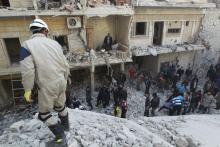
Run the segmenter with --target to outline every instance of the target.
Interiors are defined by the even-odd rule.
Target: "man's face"
[[[46,29],[44,29],[42,33],[46,36],[48,36],[49,31]]]

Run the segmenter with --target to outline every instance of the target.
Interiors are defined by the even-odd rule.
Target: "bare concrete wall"
[[[97,17],[93,18],[89,18],[87,21],[87,27],[92,28],[93,28],[94,34],[94,48],[101,47],[103,43],[104,39],[104,38],[109,32],[113,39],[113,40],[116,39],[116,18],[113,16],[107,16],[109,17],[101,18]]]
[[[70,52],[71,51],[79,53],[82,53],[84,50],[85,52],[84,47],[81,40],[80,39],[78,35],[79,35],[79,29],[82,29],[80,28],[72,29],[68,29],[67,24],[67,17],[43,17],[43,19],[47,22],[50,29],[50,36],[52,39],[52,36],[67,35]],[[85,41],[85,38],[84,39]]]
[[[117,28],[116,35],[116,39],[120,42],[128,46],[129,42],[128,43],[129,31],[129,27],[130,17],[122,16],[118,16],[117,19],[117,25],[116,30]]]
[[[3,39],[6,38],[19,38],[21,44],[23,43],[22,42],[28,39],[29,39],[32,34],[29,30],[29,25],[32,20],[30,17],[22,17],[20,18],[4,18],[0,19],[0,68],[3,68],[11,66],[10,65],[9,59],[7,53],[8,55]],[[82,42],[77,35],[78,35],[79,29],[71,29],[71,30],[67,28],[67,20],[66,22],[67,17],[42,17],[42,18],[48,25],[50,30],[49,33],[49,37],[52,38],[54,37],[52,36],[67,35],[68,39],[69,45],[70,50],[76,52],[83,52],[84,50]]]
[[[139,36],[135,36],[133,35],[134,33],[131,34],[130,40],[130,44],[134,46],[143,46],[152,45],[153,43],[154,26],[154,22],[160,21],[164,22],[164,30],[162,40],[162,45],[167,45],[180,44],[186,42],[190,43],[194,41],[194,38],[198,33],[200,26],[201,20],[204,15],[202,11],[197,9],[173,9],[153,8],[135,8],[135,14],[133,19],[132,28],[133,33],[135,29],[135,23],[138,22],[147,22],[146,35]],[[182,32],[178,33],[172,33],[172,34],[167,32],[169,28],[180,28]],[[187,21],[189,21],[189,25],[187,26],[185,25]]]
[[[219,54],[220,50],[220,10],[218,9],[214,10],[207,10],[204,18],[202,24],[202,30],[200,34],[200,36],[210,44],[211,48],[212,49],[217,53],[215,54]]]
[[[163,36],[163,45],[170,45],[177,44],[181,43],[182,39],[181,41],[182,37],[181,39],[182,23],[184,22],[178,21],[167,21],[169,22],[165,22],[164,27],[165,36]],[[180,32],[178,33],[168,33],[168,29],[180,29]]]
[[[7,51],[5,47],[4,40],[2,39],[7,38],[19,38],[21,44],[24,40],[25,40],[29,38],[31,34],[28,29],[29,25],[30,21],[31,23],[31,18],[28,18],[26,17],[21,19],[17,18],[13,18],[9,19],[10,18],[4,19],[0,19],[0,67],[3,68],[7,67],[10,65],[10,61],[9,60]]]

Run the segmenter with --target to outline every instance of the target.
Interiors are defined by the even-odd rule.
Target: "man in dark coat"
[[[124,85],[119,85],[118,90],[119,103],[121,108],[121,118],[126,118],[126,113],[128,108],[127,101],[127,90],[122,86]]]
[[[209,69],[207,73],[207,77],[212,81],[214,81],[216,77],[216,73],[214,68],[212,64],[209,68]]]
[[[99,90],[99,92],[97,98],[97,102],[96,106],[98,107],[102,102],[103,105],[104,92],[104,87],[101,87]]]
[[[86,101],[88,105],[89,107],[90,105],[90,110],[94,109],[93,108],[91,101],[92,97],[91,99],[91,90],[89,86],[87,86],[86,91]]]
[[[150,117],[149,116],[149,111],[151,103],[150,98],[150,97],[149,93],[145,93],[145,95],[144,95],[146,99],[145,100],[145,109],[144,116]]]
[[[151,115],[154,116],[155,116],[155,110],[159,107],[160,101],[160,99],[157,95],[157,93],[153,93],[153,97],[151,101],[151,109],[152,107],[151,111]]]
[[[194,93],[198,85],[198,79],[196,75],[193,76],[195,77],[191,80],[190,85],[190,92]]]
[[[72,100],[72,109],[79,108],[81,104],[79,100],[79,98],[78,100],[75,96]]]
[[[110,37],[110,33],[108,33],[106,37],[105,35],[104,42],[104,46],[107,51],[108,51],[112,49],[112,45],[113,41],[111,35]]]
[[[182,66],[179,68],[178,68],[177,73],[179,76],[179,78],[180,80],[184,72],[184,70]]]

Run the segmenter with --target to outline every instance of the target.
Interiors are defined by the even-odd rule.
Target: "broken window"
[[[19,62],[20,58],[20,51],[21,45],[19,39],[20,38],[6,38],[4,39],[6,50],[7,48],[8,55],[10,59],[11,63],[11,64]]]
[[[63,36],[55,36],[54,39],[55,40],[61,45],[64,51],[68,51],[68,39],[66,35],[61,35]]]
[[[0,6],[10,7],[10,3],[9,0],[0,0]]]
[[[168,28],[168,33],[180,33],[181,31],[181,29],[179,28],[170,28],[169,30]]]
[[[135,35],[146,35],[146,31],[147,23],[145,22],[136,22],[136,28]]]

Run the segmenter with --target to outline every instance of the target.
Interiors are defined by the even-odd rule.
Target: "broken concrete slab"
[[[22,121],[19,121],[15,123],[10,126],[10,131],[14,133],[20,133],[21,131],[25,125],[25,121],[24,120],[20,120]]]
[[[142,56],[151,55],[155,55],[155,51],[157,52],[157,54],[162,54],[176,52],[189,51],[198,50],[202,50],[206,49],[206,47],[202,45],[192,44],[181,44],[183,45],[179,44],[181,45],[174,45],[170,46],[172,45],[160,46],[139,46],[131,45],[131,51],[133,56]],[[156,50],[154,51],[152,50]]]
[[[37,129],[40,129],[43,124],[42,123],[38,123],[41,121],[37,119],[33,119],[27,122],[26,123],[23,129],[23,130],[28,132],[29,131],[33,131]]]

